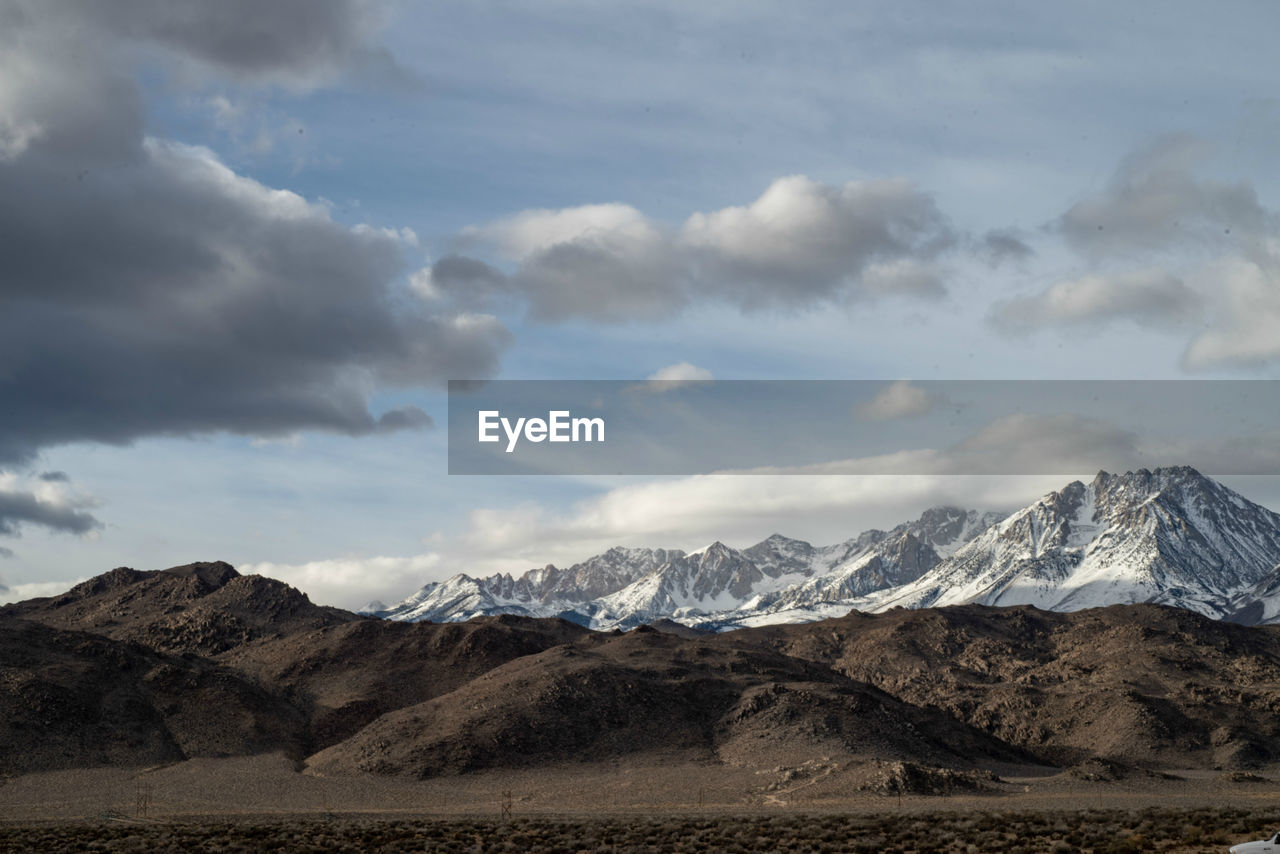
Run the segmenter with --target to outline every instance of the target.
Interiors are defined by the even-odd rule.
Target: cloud
[[[870,401],[854,406],[854,417],[859,420],[876,421],[910,417],[926,414],[940,403],[944,402],[944,398],[929,392],[925,389],[904,380],[895,382],[883,388]]]
[[[84,578],[77,578],[72,580],[62,581],[18,583],[8,587],[0,584],[0,604],[4,604],[36,598],[55,596],[88,579]]]
[[[718,539],[739,547],[749,546],[775,532],[821,544],[836,543],[873,527],[887,528],[914,517],[928,507],[949,504],[981,509],[1012,510],[1066,483],[1060,476],[973,476],[917,474],[891,475],[764,473],[760,474],[712,474],[616,485],[557,514],[542,506],[524,505],[499,509],[478,509],[472,513],[467,535],[440,548],[451,557],[440,566],[465,566],[469,575],[521,571],[551,562],[563,567],[617,545],[693,549]]]
[[[1280,359],[1280,254],[1278,250],[1275,256],[1250,259],[1238,257],[1223,259],[1211,268],[1209,276],[1220,289],[1223,303],[1211,326],[1193,338],[1184,355],[1184,366],[1192,370],[1232,367],[1254,367]]]
[[[80,535],[88,534],[102,527],[100,522],[87,510],[97,502],[74,489],[64,478],[51,480],[43,476],[28,480],[12,472],[0,472],[0,536],[13,537],[19,535],[24,526],[40,527],[53,532]]]
[[[994,304],[990,317],[997,326],[1008,331],[1023,332],[1055,326],[1101,325],[1115,320],[1128,320],[1140,325],[1161,328],[1179,327],[1194,322],[1203,312],[1203,299],[1179,278],[1163,270],[1149,269],[1125,273],[1091,275],[1057,283],[1037,294],[1010,299]]]
[[[418,280],[419,293],[429,289],[437,296],[489,305],[501,297],[517,294],[527,301],[532,317],[552,321],[578,317],[601,322],[662,319],[678,311],[687,302],[685,272],[669,232],[630,206],[615,203],[582,206],[557,210],[541,209],[524,211],[462,232],[461,243],[491,247],[499,256],[518,264],[510,276],[479,260],[462,256],[446,256],[431,267],[430,277]]]
[[[527,300],[533,318],[551,321],[582,318],[606,323],[670,317],[694,302],[722,302],[744,309],[795,309],[844,298],[898,296],[934,298],[946,293],[932,262],[956,240],[931,198],[904,180],[863,181],[832,187],[799,175],[777,179],[752,204],[691,215],[678,228],[652,219],[631,206],[615,203],[551,210],[529,210],[466,230],[459,238],[464,245],[487,247],[516,265],[507,276],[477,259],[444,258],[416,280],[418,292],[437,297],[450,293],[517,294]]]
[[[1187,371],[1256,369],[1280,359],[1280,345],[1274,331],[1280,320],[1280,217],[1262,205],[1254,186],[1204,176],[1213,149],[1206,141],[1186,134],[1164,136],[1123,159],[1102,192],[1076,203],[1050,225],[1085,262],[1100,267],[1156,255],[1152,266],[1126,272],[1102,271],[1059,282],[1039,292],[996,302],[988,314],[993,326],[1010,333],[1027,333],[1050,327],[1099,327],[1120,320],[1153,329],[1170,331],[1202,324],[1185,347],[1180,366]]]
[[[588,242],[604,237],[645,242],[659,237],[657,225],[632,206],[619,203],[585,205],[573,208],[528,210],[502,218],[484,226],[467,229],[462,236],[494,243],[505,257],[514,260],[524,260],[559,245]]]
[[[902,258],[892,261],[867,265],[861,277],[861,286],[866,295],[881,296],[903,296],[924,299],[940,299],[946,295],[946,289],[935,266],[912,258]]]
[[[649,376],[642,388],[655,393],[660,393],[674,390],[698,383],[707,382],[714,380],[713,374],[709,370],[695,366],[688,362],[680,362],[663,367]]]
[[[1004,263],[1026,261],[1035,255],[1034,251],[1015,229],[994,229],[989,231],[979,239],[975,248],[978,255],[986,260],[992,266],[998,266]]]
[[[425,577],[439,573],[440,555],[431,553],[405,557],[349,557],[314,561],[298,564],[263,562],[240,565],[237,569],[244,574],[258,574],[278,579],[305,591],[314,602],[351,609],[358,608],[372,600],[395,601],[423,584]]]
[[[211,68],[263,83],[321,81],[361,49],[372,7],[360,2],[289,3],[247,14],[248,4],[138,2],[115,4],[10,3],[0,13],[0,115],[6,116],[0,172],[0,395],[0,461],[29,461],[41,448],[78,441],[126,443],[143,436],[228,432],[267,437],[320,429],[354,436],[427,424],[425,413],[400,412],[380,421],[368,408],[378,388],[432,386],[451,376],[490,376],[511,336],[496,318],[453,305],[431,306],[401,288],[407,232],[340,225],[319,205],[237,174],[206,149],[145,136],[146,119],[132,69],[143,41]]]
[[[952,243],[954,235],[931,199],[906,180],[855,181],[836,188],[799,175],[776,179],[753,204],[691,215],[680,231],[681,242],[691,250],[702,286],[724,292],[728,298],[746,307],[803,305],[831,298],[843,290],[856,289],[861,276],[869,266],[932,257]],[[905,286],[905,293],[919,293],[918,279]]]
[[[1257,234],[1267,229],[1273,219],[1262,207],[1253,188],[1243,183],[1226,183],[1198,177],[1194,172],[1207,158],[1211,149],[1204,141],[1188,135],[1167,136],[1123,160],[1103,193],[1076,203],[1055,224],[1072,247],[1090,256],[1129,256],[1132,252],[1221,243],[1226,234]]]
[[[387,411],[377,418],[377,430],[384,433],[410,429],[429,429],[435,426],[434,418],[419,408],[414,406],[406,406]]]
[[[1142,454],[1139,437],[1134,433],[1101,420],[1072,414],[1041,414],[1019,413],[998,418],[948,450],[943,457],[945,468],[964,472],[1092,472],[1099,469],[1124,470],[1132,467]]]
[[[267,5],[248,0],[120,0],[109,4],[80,0],[53,8],[37,0],[17,0],[17,8],[28,15],[38,15],[60,28],[82,27],[92,36],[162,48],[175,60],[233,76],[302,88],[323,84],[350,70],[376,69],[396,62],[372,41],[384,22],[380,3],[363,0],[278,0]]]
[[[492,308],[496,299],[510,292],[506,276],[499,270],[481,261],[463,256],[451,254],[443,257],[430,266],[419,269],[410,278],[410,288],[427,302],[444,302],[469,310]]]
[[[677,314],[691,299],[688,287],[688,272],[666,238],[655,234],[637,236],[627,233],[597,233],[577,240],[555,244],[531,256],[512,276],[512,286],[530,302],[530,314],[537,320],[552,321],[579,318],[600,322],[653,321]]]

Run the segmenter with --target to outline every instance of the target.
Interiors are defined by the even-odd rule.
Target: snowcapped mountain
[[[807,601],[849,598],[913,580],[958,546],[998,520],[999,516],[943,506],[927,511],[920,519],[889,531],[871,530],[843,543],[821,548],[776,534],[747,549],[737,550],[718,542],[689,554],[679,550],[615,548],[563,571],[552,565],[513,577],[507,573],[478,579],[463,574],[427,585],[398,605],[376,613],[388,619],[451,621],[498,613],[563,617],[598,628],[635,625],[665,616],[690,624],[714,619],[712,615],[773,606],[794,590]],[[803,584],[823,577],[835,585],[805,594]]]
[[[889,531],[871,530],[836,545],[820,547],[776,534],[742,551],[718,542],[697,551],[616,548],[564,570],[549,565],[518,576],[496,575],[481,580],[462,575],[427,586],[381,615],[390,619],[448,621],[498,613],[564,617],[597,628],[626,627],[665,618],[689,625],[720,630],[779,622],[802,622],[845,614],[852,608],[867,611],[974,603],[993,605],[1029,604],[1051,610],[1074,610],[1103,604],[1152,602],[1183,607],[1211,616],[1251,623],[1280,622],[1280,517],[1186,466],[1114,474],[1101,472],[1089,483],[1073,482],[1009,516],[941,506]]]
[[[1256,584],[1233,597],[1228,607],[1226,616],[1234,621],[1250,625],[1280,623],[1280,563]]]
[[[594,625],[631,626],[665,617],[681,621],[720,611],[737,609],[744,602],[763,592],[780,589],[808,578],[821,566],[822,552],[805,543],[776,535],[753,547],[755,557],[717,542],[703,549],[677,557],[625,587],[588,605],[583,611]]]
[[[671,561],[685,557],[683,552],[675,550],[616,547],[563,570],[551,565],[529,571],[518,577],[500,573],[480,580],[460,573],[443,582],[432,582],[393,607],[378,612],[379,616],[395,620],[440,622],[463,620],[478,616],[507,613],[530,616],[554,616],[565,612],[572,619],[574,609],[622,588]]]
[[[872,530],[836,548],[842,551],[837,559],[829,563],[825,571],[794,585],[744,604],[740,610],[755,612],[751,616],[779,614],[799,609],[820,608],[883,590],[893,589],[917,580],[933,569],[948,556],[999,521],[1001,514],[966,511],[952,507],[938,507],[926,511],[919,520],[900,525],[888,532]]]
[[[927,576],[877,598],[876,609],[972,603],[995,605],[1029,604],[1051,610],[1075,610],[1104,604],[1150,602],[1179,606],[1219,618],[1236,615],[1246,605],[1241,595],[1267,596],[1266,587],[1258,588],[1280,561],[1280,517],[1186,466],[1114,475],[1101,472],[1089,485],[1076,481],[1017,512],[968,543]]]

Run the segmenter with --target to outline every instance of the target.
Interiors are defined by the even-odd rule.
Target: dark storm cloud
[[[434,418],[419,408],[411,406],[406,406],[385,412],[377,419],[377,429],[381,432],[389,432],[406,429],[429,429],[435,426]]]
[[[65,31],[80,30],[95,38],[138,43],[167,50],[182,61],[203,63],[222,72],[285,83],[305,84],[325,80],[353,67],[387,60],[387,53],[370,42],[381,22],[379,4],[368,0],[218,0],[78,0],[54,4],[36,0],[18,0],[7,5],[28,20],[38,18]]]
[[[67,483],[70,479],[66,473],[61,471],[48,471],[40,473],[39,477],[41,481],[53,483]]]
[[[317,428],[353,435],[428,425],[427,414],[406,408],[377,418],[369,411],[368,398],[377,388],[426,386],[450,377],[492,374],[509,333],[492,317],[431,308],[396,283],[405,270],[400,237],[369,228],[351,229],[332,221],[324,208],[235,174],[208,151],[144,137],[144,119],[125,41],[144,37],[244,75],[315,75],[361,50],[367,4],[338,2],[269,4],[213,3],[28,4],[0,2],[0,103],[0,367],[0,462],[28,459],[43,446],[78,441],[124,443],[145,435],[183,435],[221,430],[263,436]]]
[[[29,492],[0,490],[0,535],[12,536],[17,534],[19,526],[27,523],[66,533],[85,534],[100,527],[100,523],[90,514],[67,504],[44,500]]]

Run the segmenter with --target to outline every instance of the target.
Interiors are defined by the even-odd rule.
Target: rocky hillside
[[[629,631],[596,632],[559,619],[499,616],[446,624],[390,622],[315,607],[286,585],[237,575],[224,565],[206,563],[153,574],[116,569],[60,596],[0,610],[0,771],[12,773],[60,767],[143,766],[195,757],[285,752],[317,774],[453,775],[478,770],[636,757],[770,769],[809,761],[875,769],[875,762],[907,763],[965,774],[1031,764],[1088,769],[1247,769],[1280,763],[1280,628],[1242,626],[1171,607],[1143,604],[1065,612],[972,605],[853,614],[835,619],[709,634],[668,620]],[[209,602],[226,601],[235,631],[209,632],[227,624]]]
[[[29,600],[0,607],[0,616],[25,618],[61,628],[90,631],[115,639],[136,641],[157,650],[180,653],[216,654],[252,641],[338,625],[360,619],[358,615],[335,608],[314,605],[305,594],[281,582],[259,575],[242,576],[226,562],[191,564],[159,571],[139,571],[123,566],[77,585],[63,595]]]
[[[1151,767],[1253,767],[1280,761],[1280,723],[1272,711],[1280,706],[1280,627],[1248,627],[1211,619],[1183,609],[1132,604],[1058,614],[1029,607],[964,606],[916,610],[896,609],[876,616],[858,613],[820,623],[749,630],[760,643],[792,656],[824,663],[853,678],[864,680],[905,701],[946,711],[956,718],[1056,765],[1071,765],[1095,757]]]
[[[271,687],[205,658],[166,654],[133,642],[113,640],[101,635],[66,630],[4,616],[0,620],[0,774],[103,765],[147,766],[197,757],[238,755],[282,751],[297,759],[309,752],[306,715]]]
[[[659,751],[676,761],[793,764],[820,757],[915,759],[955,767],[1025,759],[1025,754],[953,717],[897,700],[867,684],[838,674],[824,664],[774,652],[752,643],[750,638],[711,637],[689,640],[644,627],[622,635],[595,634],[497,667],[453,693],[387,714],[352,738],[316,755],[307,764],[320,773],[363,772],[433,776],[490,768],[603,759]]]

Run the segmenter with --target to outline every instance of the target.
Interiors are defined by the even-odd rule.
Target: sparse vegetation
[[[1071,812],[963,812],[835,815],[615,818],[583,820],[534,819],[498,820],[458,819],[425,821],[301,820],[266,823],[106,823],[48,826],[0,826],[0,852],[87,850],[121,852],[255,851],[468,852],[629,852],[652,851],[709,852],[899,852],[903,854],[990,852],[1082,852],[1090,854],[1154,851],[1182,854],[1219,853],[1224,845],[1258,836],[1280,822],[1280,809],[1205,809],[1195,810],[1087,810]]]

